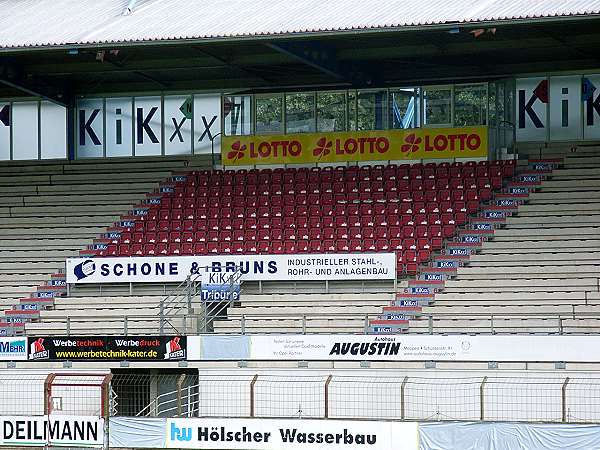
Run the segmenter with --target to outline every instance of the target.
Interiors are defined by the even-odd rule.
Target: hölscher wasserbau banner
[[[239,270],[242,275],[241,281],[367,280],[390,280],[396,277],[396,259],[394,253],[360,253],[356,254],[309,254],[287,255],[236,255],[145,257],[105,258],[75,258],[66,260],[67,284],[92,283],[124,283],[181,282],[191,275],[199,275],[204,271],[215,273],[233,273]]]
[[[187,359],[187,336],[68,336],[64,337],[56,336],[34,336],[28,338],[29,348],[28,360],[33,361],[164,361],[177,361]]]
[[[338,420],[280,419],[167,418],[166,423],[166,448],[221,450],[318,450],[322,449],[335,450],[418,450],[418,424],[413,422],[347,421]]]

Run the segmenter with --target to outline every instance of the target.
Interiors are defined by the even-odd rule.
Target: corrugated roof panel
[[[325,0],[139,0],[132,14],[128,16],[121,16],[128,0],[0,0],[0,47],[19,47],[183,39],[200,39],[273,35],[350,30],[357,30],[485,21],[492,21],[577,15],[600,14],[600,0]]]

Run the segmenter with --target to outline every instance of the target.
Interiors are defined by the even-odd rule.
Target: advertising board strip
[[[27,342],[25,337],[0,337],[0,360],[5,361],[12,361],[27,360]]]
[[[104,443],[104,418],[88,416],[50,415],[37,417],[25,416],[0,416],[0,446],[8,446],[12,447],[21,446],[46,446],[91,447],[102,447]]]
[[[57,336],[45,337],[38,337],[34,336],[28,338],[29,346],[29,360],[34,361],[133,361],[178,361],[187,359],[187,337],[183,336],[75,336],[61,337]]]
[[[66,260],[67,284],[96,283],[181,282],[191,275],[199,274],[204,271],[227,273],[241,272],[241,281],[367,280],[377,279],[387,280],[396,278],[396,259],[394,253],[351,253],[345,254],[254,255],[182,256],[164,257],[98,258],[94,259],[84,258],[74,258]]]
[[[354,450],[418,450],[418,424],[413,422],[350,421],[332,420],[310,420],[254,419],[184,418],[182,419],[166,419],[166,448],[179,448],[217,450],[312,450],[323,449]]]
[[[456,128],[425,128],[398,130],[360,131],[323,133],[311,133],[280,135],[230,136],[222,139],[222,160],[224,165],[292,164],[297,163],[332,163],[356,161],[433,159],[471,158],[486,157],[488,152],[488,130],[486,126]]]
[[[254,335],[237,337],[235,351],[229,343],[230,337],[223,341],[222,347],[230,350],[225,352],[209,351],[203,343],[203,339],[208,339],[212,348],[221,348],[218,336],[188,336],[189,353],[188,360],[246,360],[359,361],[494,361],[507,362],[534,361],[597,362],[600,345],[600,336],[530,336],[526,335],[504,336],[476,335],[319,335],[293,335]]]

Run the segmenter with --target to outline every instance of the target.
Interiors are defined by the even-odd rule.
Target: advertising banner
[[[183,336],[92,336],[81,337],[71,336],[63,337],[54,336],[50,337],[29,337],[29,360],[36,361],[124,361],[172,361],[185,360],[187,356],[187,338]]]
[[[291,134],[283,135],[231,136],[222,138],[222,163],[229,166],[241,165],[308,163],[331,163],[355,161],[398,160],[469,158],[488,157],[488,130],[486,126],[458,128],[424,128],[397,130],[363,131]]]
[[[25,337],[0,337],[0,361],[10,361],[27,360],[27,343]]]
[[[189,353],[188,360],[260,360],[283,361],[287,360],[354,361],[494,361],[505,362],[534,361],[555,362],[559,361],[572,362],[596,362],[598,358],[597,348],[600,348],[600,336],[530,336],[526,335],[504,336],[478,335],[337,335],[289,335],[212,336],[188,336]]]
[[[201,301],[206,302],[235,301],[239,300],[241,289],[240,278],[230,273],[216,272],[210,271],[202,272],[201,283]]]
[[[74,258],[66,260],[67,283],[73,284],[90,283],[125,283],[182,282],[190,275],[200,274],[204,271],[211,271],[215,273],[234,273],[239,270],[242,274],[241,281],[280,281],[353,280],[392,279],[396,277],[396,259],[394,253],[358,253],[356,254],[308,254],[286,255],[235,255],[193,256],[102,258],[93,259],[85,258]]]
[[[325,449],[352,450],[366,449],[375,450],[418,450],[418,424],[413,422],[352,421],[298,419],[294,420],[276,419],[185,418],[181,419],[166,419],[166,448],[221,450],[276,450]]]
[[[0,416],[0,446],[16,447],[21,446],[49,446],[88,447],[103,447],[104,441],[104,419],[99,417],[85,416],[51,415],[38,417],[24,416]]]

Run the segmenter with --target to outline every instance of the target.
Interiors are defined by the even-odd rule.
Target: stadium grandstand
[[[45,446],[144,448],[286,448],[300,432],[316,450],[326,442],[345,449],[364,440],[379,450],[454,448],[584,448],[600,448],[598,417],[600,297],[600,3],[591,0],[379,1],[153,0],[0,0],[0,422],[0,447]],[[270,431],[282,442],[267,446]]]

